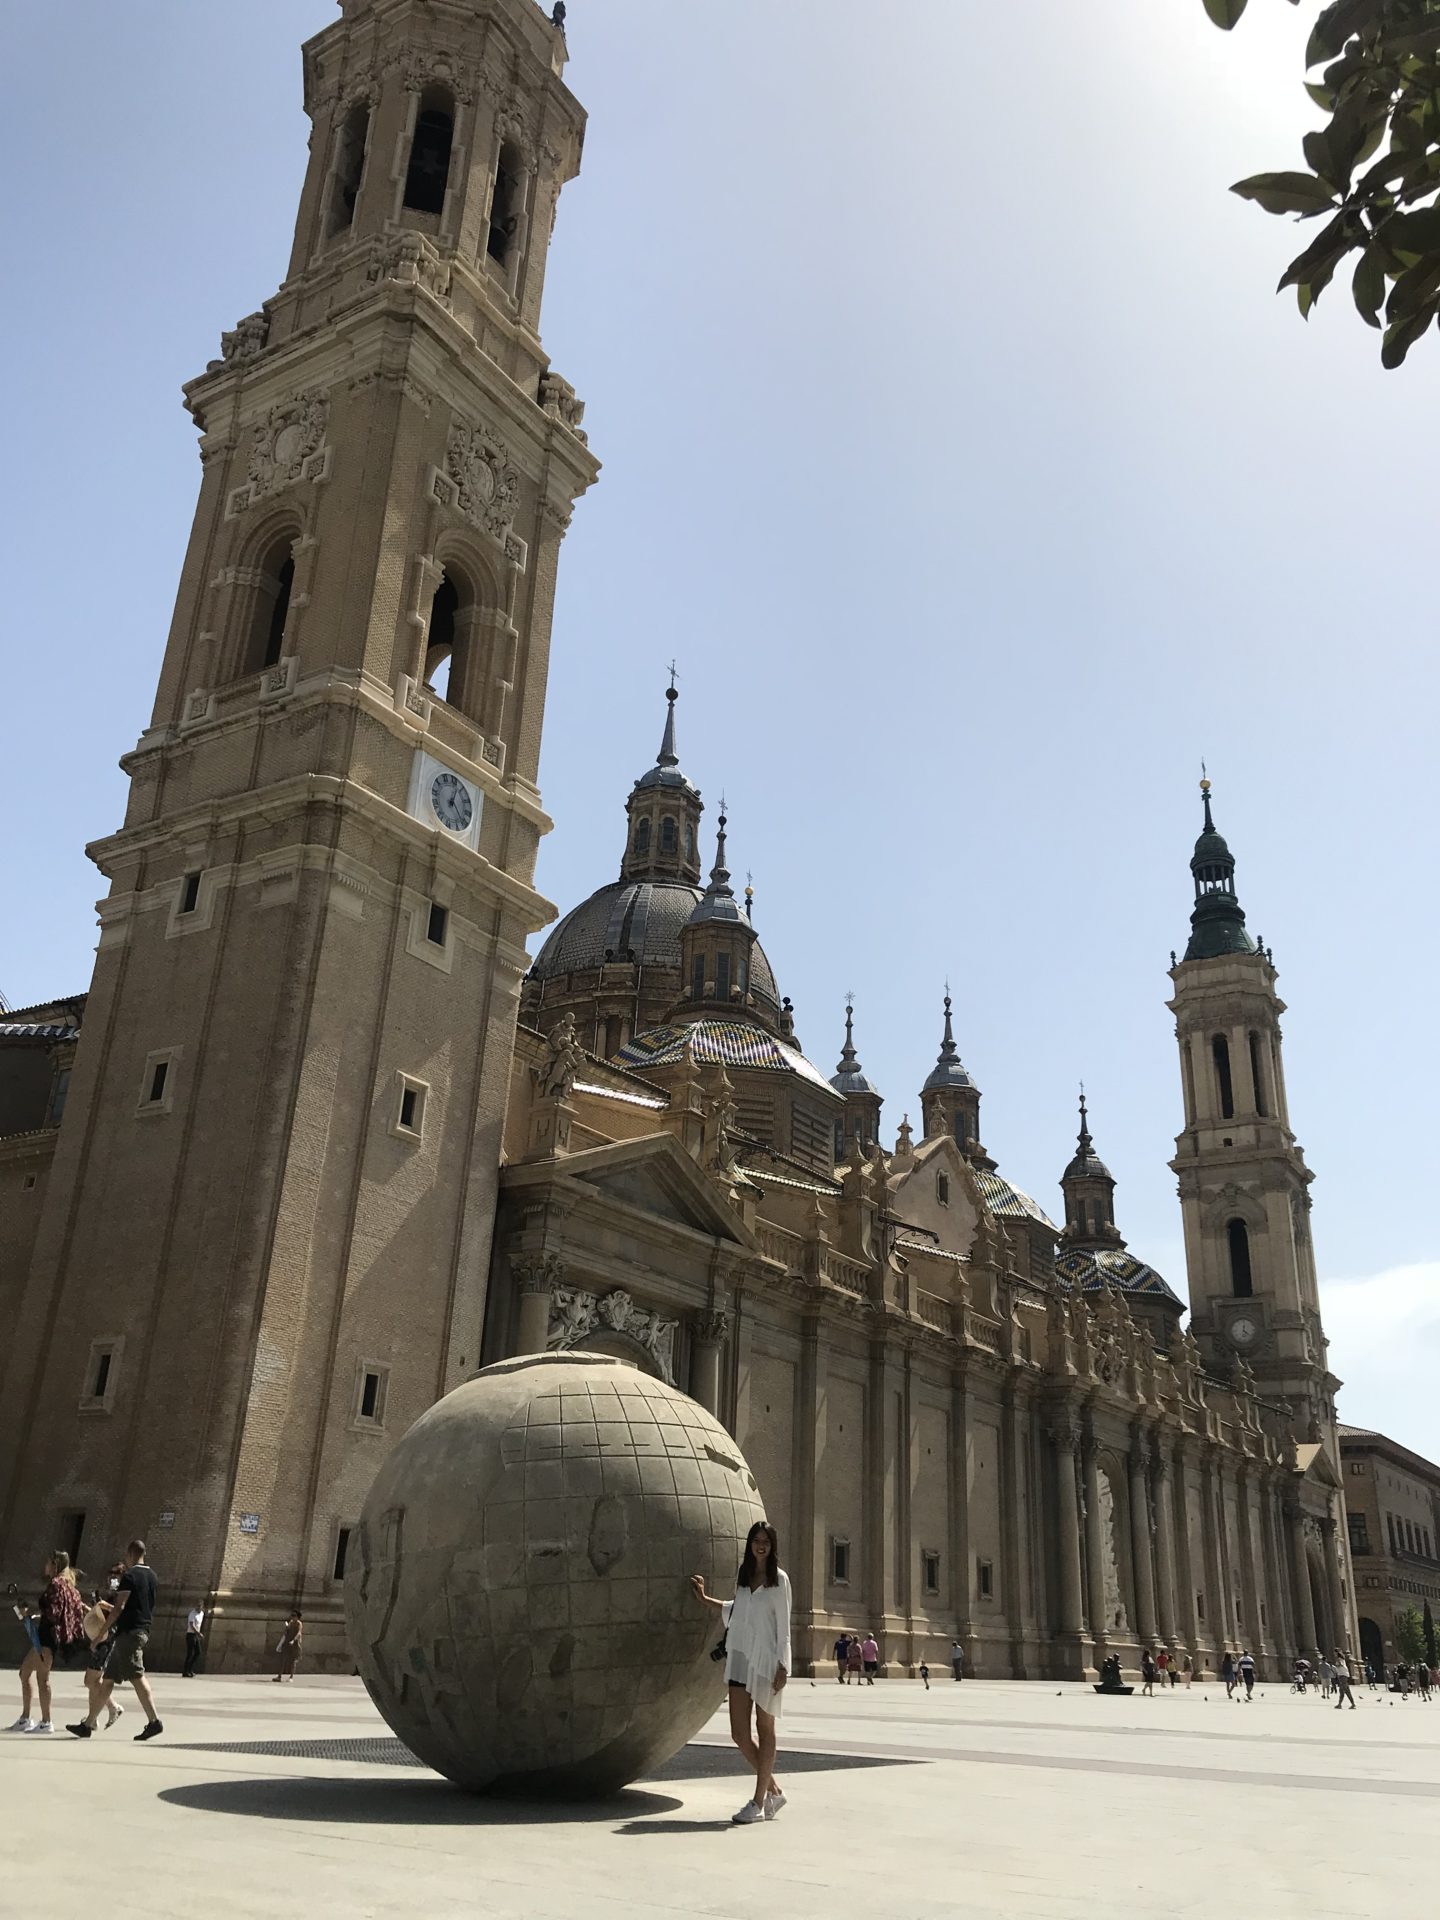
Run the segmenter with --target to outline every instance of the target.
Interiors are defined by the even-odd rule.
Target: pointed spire
[[[675,665],[673,660],[670,667],[670,684],[666,692],[667,709],[661,745],[656,764],[664,768],[678,766],[675,727],[675,708],[678,697]]]
[[[1094,1146],[1088,1128],[1088,1116],[1083,1081],[1081,1081],[1079,1092],[1079,1130],[1078,1143],[1081,1155],[1088,1155]]]
[[[845,1003],[845,1040],[836,1070],[837,1075],[862,1071],[853,1042],[853,1012],[854,998],[852,993],[847,993]]]
[[[753,879],[753,874],[747,869],[744,897],[746,914],[753,924],[753,902],[754,898]]]
[[[1204,832],[1211,833],[1215,832],[1211,808],[1211,783],[1206,772],[1205,763],[1202,759],[1202,777],[1200,783],[1204,812]]]
[[[727,814],[725,797],[722,793],[717,824],[717,834],[715,862],[712,868],[710,890],[727,894],[731,892],[729,885],[730,876],[726,863]]]

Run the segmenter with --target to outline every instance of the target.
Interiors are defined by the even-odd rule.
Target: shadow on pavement
[[[628,1823],[622,1830],[643,1831],[646,1817],[678,1809],[683,1803],[669,1796],[629,1788],[605,1800],[582,1803],[471,1795],[439,1779],[364,1779],[303,1776],[272,1778],[235,1778],[197,1783],[161,1790],[159,1800],[192,1810],[280,1820],[407,1826],[428,1825],[509,1826],[529,1824]]]

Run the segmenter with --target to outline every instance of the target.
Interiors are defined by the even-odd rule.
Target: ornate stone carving
[[[1121,1590],[1116,1540],[1116,1511],[1114,1493],[1108,1473],[1102,1467],[1097,1473],[1102,1550],[1101,1565],[1106,1628],[1125,1630],[1128,1626]]]
[[[519,476],[511,462],[507,447],[488,426],[455,422],[451,427],[447,446],[445,475],[455,488],[454,506],[472,523],[502,543],[511,530],[519,500]]]
[[[585,1051],[578,1043],[574,1015],[567,1011],[556,1024],[549,1036],[549,1054],[547,1059],[534,1069],[541,1098],[567,1100],[573,1091],[576,1079],[585,1061]]]
[[[585,412],[585,403],[578,398],[573,387],[558,375],[548,372],[540,376],[537,398],[542,411],[550,415],[572,430],[581,441],[585,443],[587,436],[580,430]]]
[[[553,1252],[512,1254],[509,1262],[511,1272],[521,1294],[541,1295],[553,1293],[564,1277],[564,1266],[559,1256]]]
[[[252,507],[258,500],[303,481],[318,482],[327,476],[329,465],[329,448],[324,444],[328,421],[328,400],[322,392],[312,390],[273,408],[254,428],[247,466],[248,482],[231,493],[226,512],[232,516]]]
[[[730,1317],[725,1311],[707,1311],[693,1315],[690,1322],[692,1339],[698,1345],[721,1345],[729,1331]]]
[[[257,358],[267,345],[270,326],[270,316],[262,310],[247,316],[240,321],[234,330],[221,333],[221,364],[245,364]]]
[[[385,280],[420,285],[448,307],[452,283],[452,267],[435,246],[421,234],[406,233],[394,237],[376,252],[367,270],[367,279],[372,284]]]
[[[548,1347],[556,1352],[571,1349],[599,1330],[626,1336],[652,1357],[663,1380],[673,1385],[673,1350],[678,1321],[638,1305],[627,1292],[620,1288],[602,1296],[579,1289],[559,1287],[553,1291]]]

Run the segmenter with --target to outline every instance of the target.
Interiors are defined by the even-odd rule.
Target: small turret
[[[1061,1185],[1065,1203],[1065,1223],[1062,1242],[1071,1247],[1124,1249],[1125,1243],[1114,1222],[1114,1178],[1096,1152],[1088,1126],[1088,1113],[1082,1084],[1079,1105],[1079,1130],[1077,1151],[1062,1176]]]
[[[666,879],[698,884],[701,872],[697,834],[703,805],[699,791],[681,771],[676,750],[675,708],[679,697],[672,668],[671,683],[666,692],[667,708],[660,749],[654,766],[639,777],[626,802],[628,825],[626,848],[621,867],[621,880],[632,881]]]
[[[836,1164],[846,1157],[851,1140],[857,1136],[866,1150],[873,1148],[879,1140],[880,1118],[883,1098],[866,1076],[856,1053],[853,1040],[853,996],[846,995],[845,1040],[837,1067],[829,1083],[845,1100],[845,1113],[836,1128]]]
[[[950,1133],[964,1152],[979,1150],[979,1089],[959,1058],[953,1032],[952,1001],[947,982],[944,1000],[943,1038],[936,1063],[922,1086],[920,1104],[924,1139]]]
[[[707,887],[681,932],[681,1000],[675,1015],[684,1019],[703,1012],[734,1012],[747,1008],[752,1018],[757,1012],[750,992],[751,956],[756,943],[756,933],[732,889],[726,861],[727,818],[722,797],[717,826],[716,858]],[[772,1026],[768,1014],[763,1024]]]

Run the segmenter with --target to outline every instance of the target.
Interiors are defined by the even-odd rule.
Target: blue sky
[[[1181,1110],[1165,966],[1186,932],[1200,758],[1207,758],[1244,905],[1280,967],[1292,1118],[1317,1176],[1315,1226],[1343,1414],[1440,1456],[1430,1379],[1440,1348],[1435,1150],[1434,462],[1440,339],[1388,376],[1340,285],[1306,326],[1273,289],[1296,234],[1225,191],[1243,173],[1300,164],[1300,53],[1312,8],[1258,0],[1233,36],[1209,28],[1199,0],[767,0],[571,0],[569,79],[592,113],[583,174],[561,200],[543,331],[557,369],[579,388],[604,476],[578,510],[563,561],[542,784],[558,828],[542,850],[541,887],[564,908],[615,872],[626,788],[658,746],[665,662],[680,663],[682,763],[711,801],[729,794],[732,866],[755,873],[757,921],[809,1054],[830,1070],[853,988],[859,1050],[897,1125],[934,1057],[948,975],[962,1055],[984,1090],[983,1135],[1005,1172],[1054,1210],[1082,1076],[1131,1246],[1178,1282],[1184,1276],[1170,1156]],[[11,183],[10,295],[0,315],[11,487],[1,538],[9,617],[1,767],[9,808],[0,989],[16,1004],[86,984],[98,884],[82,848],[121,818],[119,757],[145,725],[199,475],[178,390],[283,274],[306,148],[297,44],[335,16],[327,0],[157,0],[125,9],[90,2],[10,19],[0,146]]]

